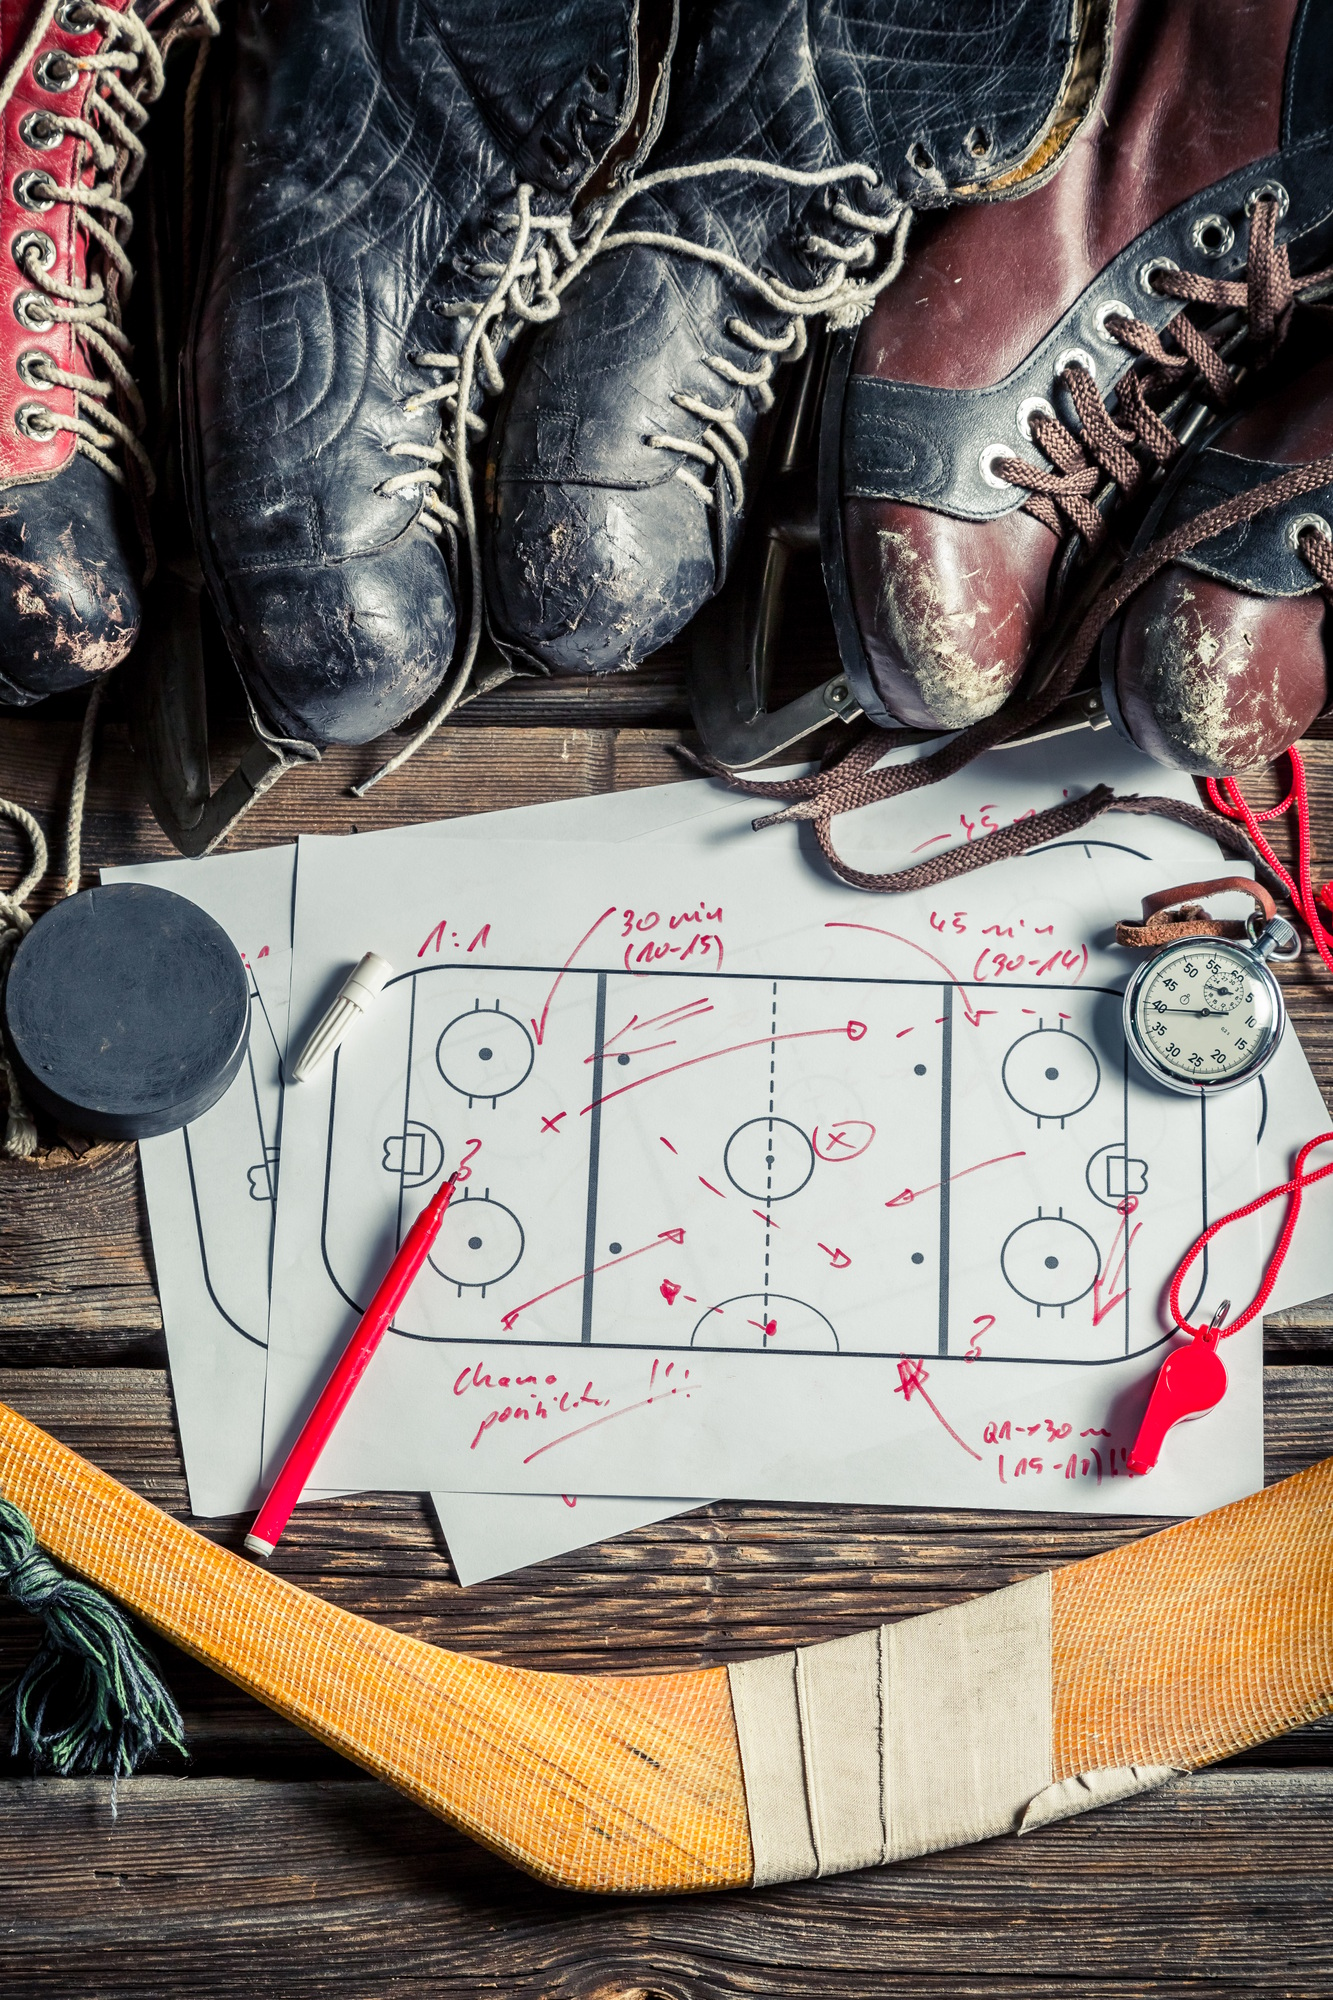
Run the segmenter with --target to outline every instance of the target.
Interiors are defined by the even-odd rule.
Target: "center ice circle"
[[[724,1153],[724,1168],[728,1178],[739,1191],[763,1202],[787,1199],[804,1188],[814,1170],[815,1156],[811,1141],[802,1129],[786,1119],[767,1116],[748,1121],[731,1134]]]

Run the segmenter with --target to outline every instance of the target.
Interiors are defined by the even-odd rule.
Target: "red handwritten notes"
[[[416,952],[416,958],[421,959],[433,952],[436,957],[447,951],[460,952],[470,955],[485,949],[489,944],[491,924],[487,923],[473,933],[470,940],[465,943],[466,927],[463,934],[451,927],[448,918],[441,918],[426,935]]]
[[[720,905],[712,909],[702,903],[690,909],[670,911],[624,909],[621,913],[623,923],[620,935],[623,943],[622,961],[626,970],[694,959],[721,967],[725,958],[722,934],[723,909]]]
[[[491,1406],[481,1414],[469,1448],[475,1451],[489,1430],[511,1423],[545,1423],[553,1417],[562,1418],[584,1408],[605,1408],[609,1398],[596,1396],[592,1378],[586,1380],[581,1390],[576,1385],[578,1378],[567,1376],[563,1383],[559,1373],[534,1370],[526,1373],[491,1373],[482,1361],[463,1365],[453,1381],[454,1398],[470,1397],[477,1391]]]

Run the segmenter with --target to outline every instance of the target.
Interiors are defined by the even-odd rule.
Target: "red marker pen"
[[[436,1239],[458,1178],[452,1175],[437,1191],[409,1229],[391,1265],[332,1372],[245,1538],[246,1547],[261,1557],[270,1557],[346,1406],[387,1329],[410,1288]]]

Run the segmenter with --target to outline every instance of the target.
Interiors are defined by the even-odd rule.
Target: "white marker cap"
[[[298,1083],[306,1080],[341,1043],[352,1025],[366,1011],[393,976],[393,966],[373,952],[365,955],[344,982],[335,1000],[320,1021],[304,1047],[291,1073],[291,1081]]]

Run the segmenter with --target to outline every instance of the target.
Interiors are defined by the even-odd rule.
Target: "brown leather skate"
[[[1253,389],[1333,251],[1333,9],[1314,0],[1120,1],[1103,103],[1072,142],[1062,172],[1018,203],[954,211],[919,233],[901,282],[883,294],[857,335],[845,337],[826,407],[821,479],[824,554],[845,670],[857,700],[874,722],[957,729],[996,712],[1028,669],[1041,681],[1081,609],[1119,566],[1187,446]],[[1155,754],[1202,769],[1222,768],[1145,709],[1125,682],[1131,732]],[[1265,445],[1237,428],[1234,449],[1274,458],[1323,450],[1310,439]],[[1282,699],[1291,718],[1323,703],[1321,669]],[[1246,740],[1265,745],[1273,734],[1266,723]],[[1314,603],[1289,612],[1318,622]]]

